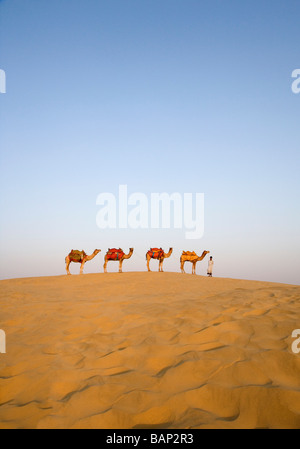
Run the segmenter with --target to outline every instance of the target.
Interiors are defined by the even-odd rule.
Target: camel
[[[196,263],[199,261],[203,260],[205,256],[210,252],[208,251],[203,251],[202,255],[200,257],[194,252],[187,251],[183,251],[181,256],[180,258],[181,268],[181,272],[184,273],[185,273],[184,266],[185,262],[187,261],[192,263],[192,274],[196,274]]]
[[[104,273],[107,273],[107,265],[108,261],[112,260],[113,261],[119,261],[119,273],[122,273],[122,266],[124,259],[128,259],[132,256],[134,249],[132,248],[129,249],[129,253],[125,254],[121,248],[117,249],[113,248],[115,249],[108,249],[104,259],[105,260],[104,265]]]
[[[66,270],[68,275],[71,275],[69,268],[71,262],[80,263],[81,263],[80,270],[80,274],[83,274],[83,269],[86,262],[91,260],[102,250],[98,249],[95,249],[91,255],[87,255],[84,251],[72,250],[65,259],[66,265]]]
[[[163,249],[162,251],[162,248],[150,248],[146,255],[147,263],[147,267],[149,272],[151,271],[149,265],[151,258],[159,260],[159,267],[158,271],[161,272],[163,272],[163,263],[164,259],[170,257],[172,253],[173,249],[174,248],[170,248],[168,253],[165,253]]]

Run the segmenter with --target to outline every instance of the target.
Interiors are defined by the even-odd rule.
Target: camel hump
[[[162,258],[164,256],[164,252],[162,248],[150,248],[150,249],[147,253],[151,258],[158,259]]]
[[[182,255],[191,256],[196,256],[196,254],[193,250],[193,252],[189,251],[184,251],[183,250]]]
[[[121,260],[119,259],[125,255],[123,254],[125,254],[121,248],[117,249],[118,248],[109,248],[107,252],[108,259],[111,260]]]
[[[120,248],[119,249],[115,248],[109,248],[107,254],[119,253],[123,253],[124,254],[123,250]]]
[[[83,251],[75,250],[71,250],[71,253],[70,251],[69,256],[70,260],[74,261],[78,261],[78,262],[82,261],[86,256],[86,253],[82,250]]]

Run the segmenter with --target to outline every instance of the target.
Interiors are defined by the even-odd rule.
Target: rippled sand
[[[300,327],[300,287],[282,284],[206,277],[175,273],[141,272],[96,274],[20,279],[1,281],[0,308],[0,326],[7,334],[7,354],[0,354],[0,428],[183,428],[300,428],[300,355],[292,352],[292,331]]]

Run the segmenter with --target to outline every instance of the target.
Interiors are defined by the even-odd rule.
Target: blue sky
[[[64,258],[72,247],[90,252],[101,247],[102,253],[86,266],[85,272],[103,272],[103,255],[108,247],[136,248],[133,256],[124,266],[125,270],[144,270],[146,266],[144,256],[149,247],[175,248],[172,257],[165,261],[165,271],[179,271],[179,258],[182,250],[210,251],[215,259],[215,276],[274,281],[299,284],[300,249],[299,174],[300,131],[300,95],[292,92],[292,71],[300,67],[299,0],[282,1],[120,0],[52,0],[0,0],[0,68],[6,72],[6,93],[0,95],[1,194],[0,241],[1,245],[0,278],[64,274]],[[175,229],[101,230],[96,226],[96,198],[102,191],[117,194],[119,184],[127,184],[129,193],[141,192],[149,196],[153,192],[203,192],[205,196],[205,231],[201,240],[185,240],[184,231]],[[205,274],[207,260],[199,263],[197,274]],[[70,270],[76,274],[80,268],[76,264]],[[109,271],[117,271],[117,264],[111,264]]]

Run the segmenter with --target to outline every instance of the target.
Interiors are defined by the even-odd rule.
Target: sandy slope
[[[166,273],[111,273],[23,279],[0,281],[0,327],[7,333],[7,354],[0,354],[0,428],[241,428],[269,427],[274,428],[300,428],[300,355],[291,351],[292,331],[300,327],[300,286]]]

